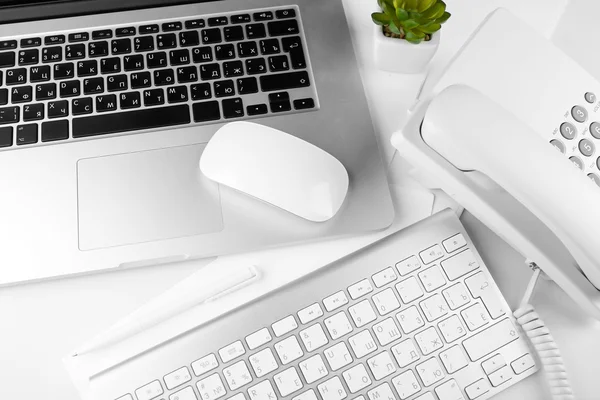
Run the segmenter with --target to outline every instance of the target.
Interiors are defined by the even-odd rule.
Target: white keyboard
[[[95,383],[100,399],[117,400],[274,400],[278,399],[303,400],[460,400],[487,399],[535,372],[537,368],[528,347],[495,283],[460,223],[451,211],[445,211],[385,239],[243,307],[98,377]]]

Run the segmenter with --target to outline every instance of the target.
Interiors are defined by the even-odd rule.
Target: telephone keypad
[[[584,165],[582,161],[579,157],[575,156],[572,156],[569,158],[572,163],[581,170],[585,169],[584,168]]]
[[[562,153],[564,154],[566,150],[565,146],[560,140],[554,139],[550,142],[554,147],[555,147]]]
[[[588,113],[586,109],[582,106],[577,105],[572,108],[571,113],[574,120],[580,123],[582,123],[586,121],[588,116]]]
[[[579,143],[579,149],[582,154],[587,157],[591,157],[594,153],[595,149],[595,146],[593,142],[588,139],[582,139]]]
[[[595,101],[596,103],[596,96],[595,94],[591,92],[587,92],[584,96],[586,101],[591,104],[593,104]]]
[[[592,136],[597,139],[600,139],[600,123],[598,122],[593,122],[590,126],[590,128],[589,129]]]
[[[568,122],[564,122],[560,127],[560,132],[563,137],[568,140],[570,140],[574,139],[577,133],[577,131],[575,127],[572,123]]]

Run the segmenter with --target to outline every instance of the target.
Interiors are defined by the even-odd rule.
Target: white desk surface
[[[43,399],[78,400],[78,396],[60,359],[83,342],[139,307],[152,298],[205,265],[209,261],[201,261],[95,275],[0,289],[0,398],[24,400]],[[533,302],[551,330],[562,351],[575,392],[580,400],[598,400],[598,384],[596,380],[600,373],[600,346],[595,339],[600,338],[600,323],[587,318],[567,296],[551,282],[542,282]],[[389,144],[391,133],[402,125],[405,117],[402,111],[412,104],[424,77],[388,74],[375,70],[370,62],[371,29],[369,11],[374,8],[375,0],[344,0],[376,128],[380,135],[383,153],[388,162],[392,160],[393,150]],[[444,28],[441,47],[431,66],[432,75],[440,71],[482,18],[495,7],[503,5],[519,15],[537,22],[544,21],[545,34],[550,37],[564,6],[564,0],[531,0],[525,3],[519,0],[492,1],[470,0],[448,0],[448,9],[455,14]],[[511,306],[517,306],[531,272],[522,264],[524,259],[466,212],[462,220]],[[540,373],[499,395],[498,399],[548,399]],[[390,167],[390,181],[404,188],[422,191],[406,174],[406,165],[396,157]],[[344,243],[336,246],[343,249]]]

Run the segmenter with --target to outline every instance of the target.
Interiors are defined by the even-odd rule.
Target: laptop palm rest
[[[219,189],[218,185],[204,177],[199,170],[198,163],[205,144],[178,147],[79,160],[77,164],[78,189],[79,245],[81,251],[178,238],[217,232],[223,230],[223,222]]]

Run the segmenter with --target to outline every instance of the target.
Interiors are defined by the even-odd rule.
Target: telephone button
[[[581,159],[575,156],[573,156],[568,159],[575,165],[575,166],[581,170],[585,169],[584,168],[583,161],[582,163]]]
[[[579,146],[578,146],[580,151],[584,156],[589,157],[593,155],[595,150],[595,146],[593,142],[592,142],[588,139],[583,139],[579,142]]]
[[[582,123],[586,121],[588,116],[588,112],[587,111],[584,107],[577,105],[572,108],[571,113],[572,116],[574,120],[580,123]]]
[[[587,102],[591,104],[595,102],[596,100],[596,96],[595,94],[591,92],[587,92],[584,97]]]
[[[590,126],[590,132],[593,137],[597,139],[600,139],[600,123],[598,122],[593,122]]]
[[[562,153],[564,154],[566,150],[565,145],[559,140],[555,139],[550,142],[550,143]]]
[[[597,168],[600,169],[600,156],[597,160]]]
[[[563,137],[568,140],[573,140],[577,133],[575,126],[572,123],[566,122],[564,122],[560,127],[560,132]]]
[[[588,178],[589,178],[600,187],[600,177],[598,177],[598,175],[591,173],[589,175],[588,173]]]

